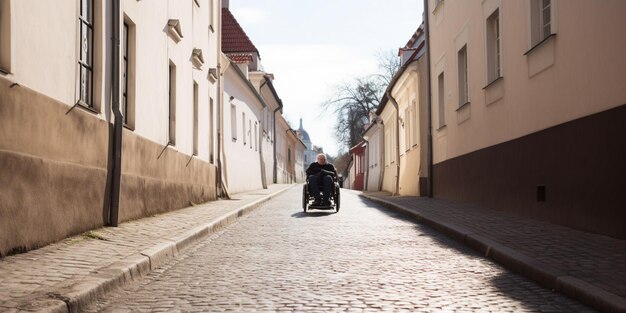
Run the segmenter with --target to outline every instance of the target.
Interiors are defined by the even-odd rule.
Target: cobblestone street
[[[592,312],[589,308],[544,288],[485,259],[470,249],[430,229],[400,215],[383,210],[379,206],[342,189],[342,210],[337,214],[321,211],[304,214],[301,208],[301,188],[296,187],[271,200],[243,219],[186,251],[179,257],[153,272],[144,279],[112,293],[88,308],[86,312],[183,311],[355,311],[484,312]]]

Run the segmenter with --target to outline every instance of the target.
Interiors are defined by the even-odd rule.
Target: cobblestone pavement
[[[176,211],[120,224],[118,228],[106,227],[25,253],[11,256],[0,259],[0,312],[13,311],[18,307],[25,310],[34,300],[45,298],[60,285],[74,282],[82,279],[115,262],[181,235],[205,223],[216,220],[262,198],[290,187],[290,185],[271,185],[269,189],[232,195],[237,199],[214,201]]]
[[[544,288],[485,259],[470,249],[432,230],[394,213],[380,209],[376,204],[348,192],[342,192],[342,209],[338,214],[316,211],[306,214],[300,208],[301,188],[293,188],[263,205],[256,211],[183,253],[179,258],[154,271],[144,279],[114,292],[88,308],[85,312],[188,311],[204,312],[223,311],[337,311],[484,312],[593,312],[589,308]]]

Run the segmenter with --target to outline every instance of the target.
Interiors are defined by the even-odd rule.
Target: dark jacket
[[[307,176],[320,174],[319,173],[323,170],[328,171],[334,173],[335,176],[337,176],[337,173],[334,166],[332,164],[328,163],[322,165],[317,162],[315,162],[310,164],[310,165],[306,171]],[[323,173],[322,171],[321,176],[330,175],[327,173]]]

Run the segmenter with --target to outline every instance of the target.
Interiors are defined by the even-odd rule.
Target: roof
[[[411,64],[420,58],[417,57],[424,48],[425,44],[425,40],[423,40],[416,48],[413,54],[409,58],[407,62],[401,66],[399,70],[396,73],[387,87],[383,96],[376,111],[376,115],[380,115],[383,111],[388,101],[388,95],[399,79],[410,65]],[[423,23],[416,32],[414,36],[416,41],[422,32]],[[410,43],[411,45],[415,44],[412,38],[407,45]]]
[[[234,63],[238,64],[242,64],[249,63],[253,61],[253,57],[252,54],[248,53],[229,53],[228,56]]]
[[[225,53],[260,53],[237,21],[228,8],[222,8],[222,51]]]

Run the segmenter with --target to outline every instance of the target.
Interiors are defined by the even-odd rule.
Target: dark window
[[[94,15],[93,10],[94,9],[93,0],[80,0],[80,15],[79,19],[80,27],[80,46],[79,69],[79,102],[84,105],[89,107],[93,107],[93,39],[94,28],[93,19]]]

